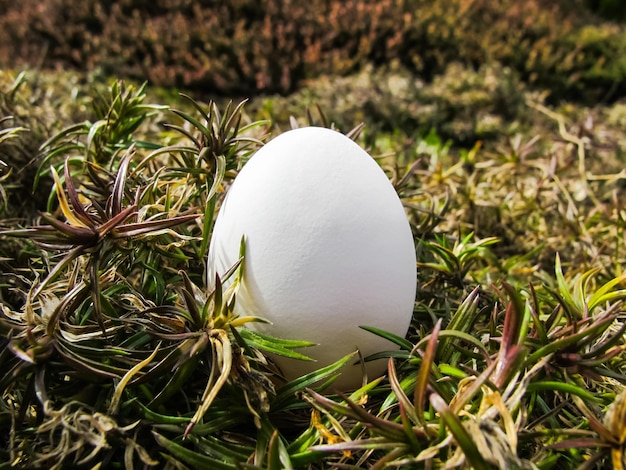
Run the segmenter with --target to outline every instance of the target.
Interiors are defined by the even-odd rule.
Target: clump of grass
[[[93,98],[93,117],[56,131],[40,147],[34,185],[49,177],[53,184],[46,206],[32,223],[17,224],[5,219],[2,240],[14,240],[28,256],[28,269],[14,268],[11,301],[0,299],[0,433],[8,445],[0,450],[0,459],[17,467],[122,466],[130,468],[524,468],[624,466],[625,456],[624,274],[619,271],[622,229],[615,199],[606,196],[620,178],[596,179],[587,159],[591,147],[564,122],[537,138],[520,137],[500,151],[479,145],[460,150],[432,134],[417,136],[396,155],[380,157],[404,203],[417,241],[420,285],[411,329],[405,339],[367,326],[368,332],[388,338],[391,349],[364,360],[387,358],[389,372],[349,394],[334,392],[332,382],[342,365],[357,358],[350,354],[331,365],[285,384],[279,381],[267,353],[306,358],[298,351],[309,344],[297,338],[277,339],[251,332],[246,323],[260,320],[232,314],[246,249],[242,242],[240,261],[221,279],[206,281],[205,259],[213,222],[228,183],[267,136],[267,123],[250,120],[242,103],[221,105],[185,98],[175,107],[146,104],[146,88],[116,82]],[[373,151],[398,146],[387,134],[361,134],[362,125],[349,132],[352,138],[370,139]],[[572,167],[559,160],[566,154],[577,164]],[[321,112],[322,125],[333,126]]]

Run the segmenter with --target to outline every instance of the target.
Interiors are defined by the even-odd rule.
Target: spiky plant
[[[336,393],[331,384],[343,364],[359,359],[353,355],[287,383],[279,381],[268,352],[306,360],[306,343],[297,338],[277,339],[252,332],[247,323],[262,320],[233,314],[246,250],[223,279],[206,280],[205,260],[214,218],[229,182],[267,135],[265,123],[252,121],[244,111],[244,104],[205,105],[185,96],[175,107],[145,104],[147,89],[116,82],[92,100],[92,118],[69,124],[46,139],[35,159],[41,164],[33,182],[39,189],[48,177],[53,188],[36,219],[19,224],[4,219],[1,241],[19,240],[28,268],[4,259],[3,271],[12,270],[11,299],[0,299],[0,438],[8,444],[0,449],[0,466],[68,468],[327,468],[596,468],[625,466],[624,386],[626,382],[624,302],[624,275],[618,271],[624,224],[610,210],[615,199],[605,197],[609,180],[587,180],[574,220],[571,192],[581,168],[557,167],[554,156],[533,150],[539,139],[511,143],[511,149],[494,154],[478,145],[458,153],[434,134],[414,138],[414,148],[395,159],[386,152],[393,137],[366,135],[374,152],[385,148],[381,159],[406,206],[417,241],[420,285],[411,329],[405,339],[365,325],[365,330],[390,340],[390,349],[364,360],[386,358],[389,372],[350,393]],[[588,239],[565,243],[572,233],[597,235],[617,261],[603,266],[606,255]],[[528,237],[511,246],[511,235],[524,230]],[[571,260],[582,259],[587,252],[599,255],[578,266]],[[528,210],[525,223],[504,224]],[[14,128],[1,134],[11,141],[21,131]],[[545,194],[527,189],[539,180]],[[363,130],[361,124],[348,134],[356,139]],[[543,249],[547,246],[563,248],[561,255]],[[531,241],[543,237],[545,242],[527,249]],[[320,111],[321,125],[333,125]]]
[[[223,147],[242,138],[231,128],[241,120],[241,106],[223,121],[219,115],[200,115],[207,122],[206,126],[186,115],[200,135],[184,134],[199,145],[191,149],[182,142],[166,150],[172,154],[196,154],[198,170],[205,171],[207,183],[194,188],[189,183],[199,172],[170,164],[175,158],[163,160],[170,166],[161,172],[150,172],[153,153],[141,162],[140,152],[160,147],[136,140],[134,133],[159,107],[143,105],[143,89],[136,91],[115,82],[108,96],[100,96],[95,102],[97,121],[69,126],[43,144],[40,175],[51,174],[55,183],[47,212],[41,213],[41,222],[27,228],[4,230],[3,236],[26,238],[32,249],[30,275],[22,277],[23,304],[19,310],[3,304],[1,326],[3,334],[2,369],[9,372],[3,376],[3,413],[11,422],[8,460],[30,465],[79,463],[85,464],[99,458],[132,462],[135,454],[146,464],[153,461],[140,442],[141,428],[121,409],[151,388],[138,385],[156,379],[149,403],[180,392],[176,379],[204,366],[208,370],[205,395],[214,396],[226,380],[238,375],[241,381],[253,373],[239,346],[231,343],[235,321],[228,312],[233,298],[222,304],[222,291],[201,297],[185,272],[191,265],[201,280],[200,261],[196,256],[210,222],[198,223],[217,198],[214,188],[222,182],[225,171],[210,166],[206,154],[235,166],[244,152],[222,153]],[[200,421],[212,399],[204,398],[191,424]],[[126,454],[111,446],[112,439],[123,443]],[[140,419],[148,408],[135,408],[134,419]],[[216,382],[211,376],[216,367],[223,371]],[[203,136],[215,138],[199,144]],[[251,393],[260,388],[250,384]],[[205,126],[214,127],[211,136]]]
[[[60,80],[54,75],[22,72],[14,75],[11,71],[1,70],[0,75],[0,222],[2,227],[22,227],[33,224],[38,215],[38,211],[43,209],[50,195],[52,178],[43,178],[37,189],[33,189],[33,182],[37,175],[40,158],[39,148],[50,133],[58,132],[67,119],[80,119],[85,113],[84,107],[85,101],[84,95],[74,89],[77,77],[65,74]],[[0,295],[4,301],[17,306],[21,302],[14,295],[14,288],[21,284],[21,270],[30,271],[30,243],[15,239],[9,240],[5,239],[0,247]],[[75,92],[71,100],[66,99],[70,92]]]

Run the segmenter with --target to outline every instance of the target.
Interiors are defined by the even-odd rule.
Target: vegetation
[[[289,93],[301,87],[304,81],[326,75],[339,76],[355,73],[370,64],[380,66],[396,61],[420,79],[429,83],[455,61],[473,70],[497,61],[509,68],[538,90],[548,90],[553,102],[566,98],[588,103],[621,98],[626,91],[626,66],[624,62],[625,25],[605,22],[590,11],[620,19],[610,1],[562,0],[547,2],[536,0],[398,0],[360,0],[295,2],[283,0],[240,0],[228,2],[202,2],[187,0],[90,0],[77,4],[71,0],[25,1],[0,0],[0,47],[0,65],[40,64],[47,68],[67,68],[150,81],[156,86],[189,88],[205,95],[248,96],[260,93]]]
[[[619,21],[619,5],[610,1],[530,2],[500,1],[307,2],[286,14],[282,2],[233,2],[221,7],[181,0],[86,2],[66,7],[64,2],[0,1],[0,62],[10,66],[0,74],[0,441],[0,468],[169,468],[268,469],[375,468],[579,469],[626,468],[626,271],[625,156],[623,86],[623,25],[576,12],[585,7]],[[352,356],[286,384],[271,361],[272,353],[297,357],[306,351],[302,338],[271,338],[251,332],[248,319],[232,314],[246,251],[222,280],[206,282],[206,257],[215,217],[232,180],[251,155],[271,137],[291,127],[311,124],[334,127],[356,139],[383,166],[404,204],[415,238],[418,261],[418,290],[411,327],[405,339],[370,328],[390,341],[388,350],[373,356],[389,361],[386,377],[373,377],[359,390],[340,394],[332,386],[339,370]],[[178,24],[189,36],[153,37],[164,23]],[[201,100],[207,94],[252,95],[252,100]],[[152,84],[189,87],[180,95]],[[52,71],[47,68],[70,64],[83,71]],[[10,71],[24,64],[44,64],[43,68]],[[277,54],[293,67],[276,66]],[[126,78],[150,79],[150,86]]]
[[[30,201],[31,210],[14,212],[15,203],[4,205],[0,367],[6,372],[1,379],[0,431],[8,444],[0,459],[16,467],[110,466],[188,468],[383,468],[557,468],[624,466],[625,444],[624,271],[621,150],[617,134],[624,117],[620,105],[600,110],[563,109],[558,113],[523,94],[519,108],[536,117],[493,139],[466,149],[440,139],[436,132],[407,134],[408,127],[366,126],[359,137],[384,166],[406,206],[416,240],[419,263],[419,288],[412,326],[406,339],[372,330],[390,339],[388,374],[347,395],[334,392],[331,379],[349,358],[289,383],[281,383],[265,353],[297,354],[301,338],[275,339],[255,335],[231,312],[238,284],[206,291],[205,257],[214,217],[228,184],[255,149],[287,123],[254,120],[244,110],[244,103],[205,104],[183,97],[170,106],[147,103],[147,88],[121,82],[82,88],[73,102],[84,118],[71,123],[78,110],[61,112],[68,122],[56,124],[45,141],[32,123],[51,110],[51,102],[34,100],[42,87],[54,87],[45,74],[38,77],[44,84],[4,74],[2,143],[4,201]],[[274,98],[251,104],[250,111],[261,117],[284,102]],[[29,177],[19,172],[23,150],[31,149]],[[333,125],[325,114],[310,111],[307,120],[320,125]],[[309,90],[324,90],[324,80]],[[229,275],[238,278],[239,265]]]

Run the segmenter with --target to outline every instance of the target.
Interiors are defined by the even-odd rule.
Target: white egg
[[[373,326],[404,337],[411,321],[416,290],[416,261],[413,237],[401,202],[386,175],[370,155],[349,138],[336,131],[314,126],[285,132],[272,140],[253,155],[235,179],[227,194],[217,217],[209,251],[208,270],[210,279],[227,271],[238,260],[241,237],[245,236],[246,244],[244,277],[236,301],[235,312],[241,315],[256,315],[269,320],[271,324],[254,323],[250,328],[281,338],[307,340],[318,344],[300,351],[317,361],[308,362],[280,357],[274,358],[289,380],[333,362],[358,349],[364,357],[374,353],[395,348],[394,344],[358,327]],[[334,386],[345,389],[359,387],[362,381],[362,366],[350,364],[345,367]],[[370,380],[386,372],[386,361],[378,360],[365,365]]]

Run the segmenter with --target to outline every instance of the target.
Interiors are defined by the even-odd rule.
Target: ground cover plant
[[[52,88],[43,75],[5,75],[1,90],[0,143],[2,202],[0,313],[0,431],[2,467],[157,468],[623,468],[626,463],[626,364],[624,360],[624,271],[623,153],[619,130],[626,114],[618,103],[609,108],[547,107],[536,94],[521,94],[517,105],[532,116],[496,136],[489,133],[466,147],[427,129],[349,122],[353,114],[311,107],[281,121],[264,121],[282,101],[203,103],[191,97],[154,101],[149,87],[117,81],[59,91],[71,97],[70,110],[37,98]],[[249,332],[246,319],[233,316],[237,284],[246,253],[228,275],[236,281],[227,289],[206,290],[205,263],[212,224],[228,186],[247,159],[273,132],[308,123],[340,127],[376,155],[406,206],[416,242],[419,268],[414,320],[406,339],[372,329],[390,340],[387,377],[374,379],[350,394],[335,393],[331,381],[348,356],[333,365],[288,383],[281,382],[266,353],[293,355],[304,344],[300,338],[268,338]],[[59,122],[49,122],[50,110],[58,110]]]
[[[514,70],[524,81],[549,92],[554,103],[564,98],[590,103],[624,97],[626,73],[624,58],[623,8],[614,0],[499,0],[311,0],[297,3],[289,0],[241,0],[222,3],[185,0],[91,0],[77,4],[71,0],[23,1],[0,0],[0,66],[11,67],[37,64],[44,67],[92,71],[121,78],[147,79],[157,86],[193,88],[199,93],[227,96],[249,96],[264,93],[289,93],[302,88],[304,81],[330,75],[335,77],[351,74],[372,65],[380,68],[397,61],[420,79],[431,82],[454,62],[476,69],[497,62]]]

